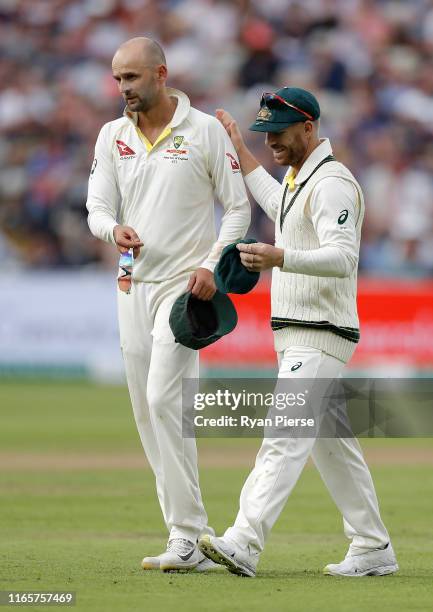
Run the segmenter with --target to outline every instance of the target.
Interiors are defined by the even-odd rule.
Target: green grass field
[[[431,505],[433,493],[433,445],[431,440],[363,440],[381,502],[382,513],[393,538],[401,569],[398,575],[381,578],[339,579],[321,576],[321,568],[328,562],[340,561],[347,547],[340,518],[314,469],[308,465],[274,530],[260,564],[257,579],[241,579],[224,571],[206,575],[143,572],[139,562],[144,555],[160,553],[167,539],[156,500],[153,477],[143,458],[125,389],[74,383],[0,383],[0,590],[69,590],[77,592],[77,610],[96,611],[174,610],[182,611],[258,610],[384,611],[432,609],[433,593],[433,530]],[[218,534],[233,521],[237,508],[239,491],[253,461],[260,440],[208,440],[200,440],[201,486],[210,521]],[[34,605],[34,610],[50,608]]]

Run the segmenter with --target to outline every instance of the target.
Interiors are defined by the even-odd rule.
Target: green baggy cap
[[[235,246],[240,243],[248,244],[257,243],[256,239],[244,239],[226,246],[223,250],[219,261],[214,272],[214,277],[217,288],[222,293],[227,293],[244,294],[250,291],[258,283],[260,272],[250,271],[242,264],[239,251]]]
[[[310,92],[301,88],[291,87],[285,87],[278,90],[274,93],[264,93],[261,98],[260,109],[254,122],[249,129],[253,131],[270,132],[280,132],[293,123],[304,122],[308,120],[315,121],[320,118],[320,106],[315,96]]]
[[[238,319],[236,310],[231,300],[228,296],[217,291],[211,301],[206,301],[195,298],[190,291],[177,298],[172,307],[169,319],[169,325],[177,342],[189,348],[197,350],[205,347],[213,343],[223,336],[231,332],[236,326]]]

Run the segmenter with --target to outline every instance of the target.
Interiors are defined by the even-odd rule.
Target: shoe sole
[[[226,570],[225,566],[218,564],[217,564],[210,559],[206,557],[205,561],[199,562],[194,571],[198,573],[215,572],[221,572]],[[206,565],[203,564],[207,561]]]
[[[197,567],[198,563],[194,563],[191,565],[186,565],[178,566],[174,565],[166,566],[157,566],[151,562],[142,561],[141,565],[142,569],[148,571],[155,570],[161,570],[165,572],[173,572],[177,571],[180,572],[184,572],[189,571]]]
[[[324,575],[344,577],[353,577],[353,578],[369,576],[380,576],[389,575],[397,572],[399,568],[397,564],[393,565],[373,567],[363,572],[359,572],[352,574],[347,574],[336,572],[330,570],[325,567],[323,571]]]
[[[181,565],[183,566],[170,565],[164,566],[160,566],[160,569],[165,573],[186,573],[190,571],[195,569],[197,567],[198,563],[194,563],[193,565],[187,566]]]
[[[225,566],[219,564],[215,564],[214,566],[201,569],[196,567],[194,571],[197,573],[214,573],[218,572],[220,573],[226,570]]]
[[[245,577],[255,577],[255,573],[248,569],[237,564],[232,558],[227,556],[224,552],[213,544],[210,539],[210,536],[206,535],[201,538],[198,545],[201,552],[208,558],[220,565],[224,565],[228,570],[230,572],[237,575]]]

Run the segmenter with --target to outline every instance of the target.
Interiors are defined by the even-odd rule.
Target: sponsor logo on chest
[[[172,163],[176,163],[180,161],[189,161],[189,151],[186,147],[189,143],[186,141],[184,136],[179,135],[173,137],[173,141],[172,145],[165,149],[164,152],[163,158],[172,162]]]
[[[134,150],[128,145],[124,142],[120,140],[116,140],[116,143],[119,155],[121,160],[132,159],[136,157],[136,154]]]

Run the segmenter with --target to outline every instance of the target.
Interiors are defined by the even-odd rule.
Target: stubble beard
[[[306,154],[307,148],[308,147],[304,147],[301,149],[302,148],[288,150],[287,155],[287,161],[288,159],[287,165],[290,166],[300,166],[301,163],[304,159]]]
[[[303,151],[298,150],[291,148],[285,147],[285,154],[279,159],[274,158],[275,163],[282,166],[297,166],[303,159],[305,154],[305,150]]]
[[[147,97],[143,99],[143,98],[139,97],[138,100],[133,102],[132,104],[128,103],[128,107],[131,111],[136,112],[146,112],[150,110],[153,106],[152,100]]]
[[[131,104],[128,103],[128,107],[131,111],[136,112],[147,112],[153,108],[156,104],[157,92],[155,87],[150,86],[145,94],[136,94],[138,99]]]

